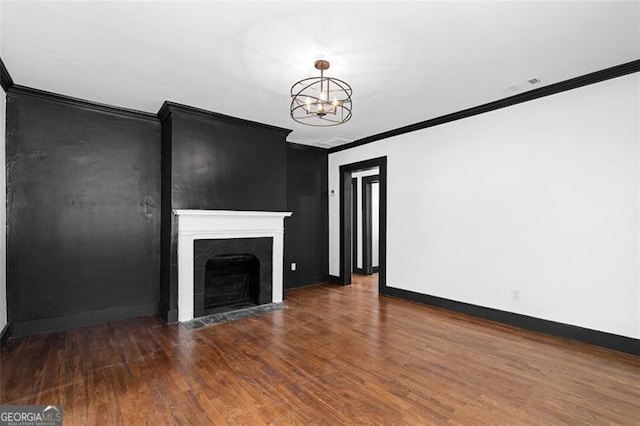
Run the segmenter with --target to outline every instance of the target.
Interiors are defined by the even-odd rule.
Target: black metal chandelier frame
[[[314,63],[316,69],[320,70],[320,77],[311,77],[296,82],[291,89],[291,95],[292,99],[290,109],[291,118],[301,124],[318,127],[336,126],[344,123],[352,118],[352,89],[349,84],[340,79],[324,76],[324,71],[330,67],[329,61],[319,60]]]

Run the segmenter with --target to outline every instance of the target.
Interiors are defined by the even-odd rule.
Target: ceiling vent
[[[352,142],[352,140],[342,138],[338,137],[335,137],[320,141],[316,143],[317,146],[327,148],[331,148]]]
[[[533,77],[528,79],[514,83],[508,86],[503,89],[512,94],[514,94],[527,91],[541,86],[542,80],[538,77]]]

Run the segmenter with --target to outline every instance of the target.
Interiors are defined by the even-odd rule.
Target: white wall
[[[351,177],[357,179],[357,191],[355,195],[357,199],[357,209],[356,213],[357,221],[357,227],[354,231],[358,234],[356,238],[357,244],[357,257],[355,261],[356,268],[363,268],[363,220],[362,203],[363,199],[362,188],[362,177],[371,176],[379,174],[379,167],[375,167],[363,171],[353,172]]]
[[[639,250],[639,203],[640,75],[636,73],[473,117],[403,135],[329,155],[329,188],[339,192],[338,166],[381,156],[388,156],[387,281],[388,286],[636,338],[640,337]],[[339,275],[339,195],[329,198],[330,274]],[[512,290],[519,291],[519,301],[512,300]]]
[[[0,333],[7,323],[6,288],[6,183],[5,160],[5,146],[6,124],[6,95],[0,87]],[[0,46],[2,38],[2,4],[0,1]],[[0,50],[0,58],[2,53]]]

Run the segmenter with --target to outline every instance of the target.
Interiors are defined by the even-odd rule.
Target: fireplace
[[[283,246],[284,218],[290,216],[291,212],[266,212],[199,210],[174,210],[178,220],[178,320],[183,322],[215,312],[234,309],[234,305],[280,303],[283,299]],[[237,272],[246,266],[250,269],[256,266],[255,261],[250,258],[255,257],[258,263],[258,288],[248,289],[248,301],[240,302],[245,297],[237,295],[256,283],[255,272]],[[207,291],[207,279],[210,287],[215,283],[225,285],[224,297],[220,294],[214,297],[211,288]],[[225,270],[226,278],[214,278],[213,272]],[[234,266],[221,266],[220,263],[231,260]],[[211,302],[205,309],[205,297]],[[209,261],[210,274],[207,278],[207,265]],[[222,300],[225,296],[229,299],[227,304]]]
[[[253,254],[228,254],[214,256],[205,263],[203,306],[204,314],[218,312],[222,309],[233,309],[257,305],[259,304],[260,288],[260,278],[259,274],[260,264],[259,260]]]
[[[252,306],[260,305],[272,302],[272,259],[273,237],[264,237],[262,238],[198,239],[194,241],[194,317],[200,317],[216,313],[220,313]]]

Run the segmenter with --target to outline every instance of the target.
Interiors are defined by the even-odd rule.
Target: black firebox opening
[[[272,303],[272,269],[273,237],[260,237],[254,238],[207,239],[198,239],[194,241],[194,318],[241,309],[247,307]]]
[[[204,295],[204,314],[210,314],[216,312],[222,307],[228,308],[237,308],[258,305],[260,298],[260,262],[257,257],[251,254],[225,254],[212,256],[205,264]]]

